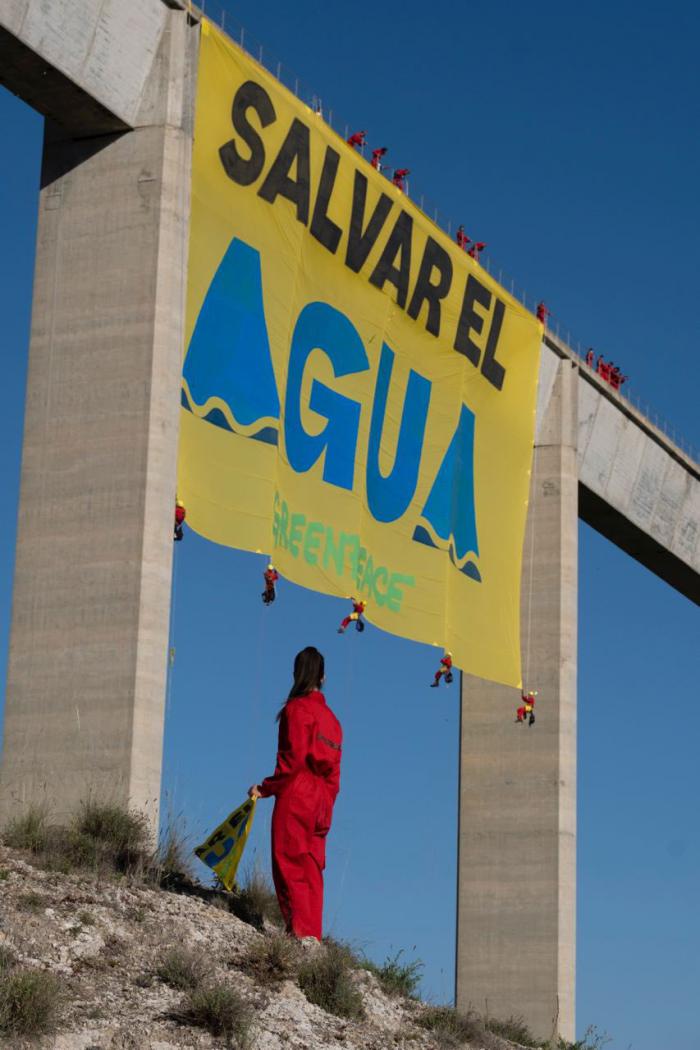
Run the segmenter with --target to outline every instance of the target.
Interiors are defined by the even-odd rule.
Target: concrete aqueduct
[[[160,785],[172,547],[170,532],[175,481],[198,12],[180,0],[0,0],[0,81],[47,117],[45,125],[3,762],[0,772],[0,818],[46,796],[47,783],[56,809],[68,811],[89,786],[156,812]],[[488,1005],[494,1015],[522,1014],[537,1034],[574,1036],[575,930],[577,584],[577,517],[583,519],[694,602],[700,602],[700,471],[697,465],[559,341],[547,335],[542,353],[535,455],[522,592],[525,673],[548,698],[548,715],[526,753],[497,712],[513,698],[496,685],[463,677],[470,715],[461,732],[457,1004]],[[525,835],[515,799],[532,798]]]

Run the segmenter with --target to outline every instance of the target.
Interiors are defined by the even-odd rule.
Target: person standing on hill
[[[248,790],[251,798],[276,797],[272,820],[272,858],[273,878],[280,908],[288,933],[300,940],[322,938],[323,878],[326,853],[326,838],[331,826],[334,803],[338,794],[342,748],[342,730],[338,720],[328,706],[320,689],[324,679],[324,657],[315,647],[308,647],[297,654],[294,663],[294,681],[288,697],[277,717],[279,722],[279,741],[275,773]]]

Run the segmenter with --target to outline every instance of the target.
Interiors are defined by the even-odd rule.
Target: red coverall
[[[352,147],[358,149],[364,146],[365,143],[366,131],[354,132],[347,140],[347,143]]]
[[[326,837],[331,826],[333,807],[338,793],[342,747],[342,728],[320,691],[313,691],[307,695],[290,700],[284,707],[280,722],[277,761],[274,775],[265,779],[259,787],[261,797],[276,796],[272,820],[272,858],[274,883],[280,907],[288,932],[299,938],[311,936],[321,940]]]
[[[182,526],[186,516],[186,511],[184,507],[176,505],[175,507],[174,526],[174,538],[177,540],[183,540],[183,531]]]
[[[448,674],[452,668],[452,658],[446,655],[441,658],[440,667],[435,673],[434,684],[438,685],[442,676]]]
[[[470,238],[466,234],[462,226],[461,225],[458,229],[456,236],[456,242],[459,247],[466,251],[467,250],[467,246],[470,242]]]
[[[381,148],[375,149],[372,152],[372,158],[371,163],[373,167],[378,170],[381,170],[382,167],[381,162],[382,157],[386,154],[387,150],[386,146]]]
[[[353,620],[358,620],[361,616],[365,609],[365,601],[357,601],[353,598],[351,599],[353,606],[353,612],[344,618],[341,624],[341,630],[344,631]]]
[[[535,697],[531,694],[521,694],[521,698],[523,702],[523,706],[519,707],[516,713],[518,722],[524,722],[529,715],[532,721],[534,721],[533,710],[535,703]]]
[[[552,312],[545,306],[544,302],[540,302],[537,307],[536,314],[538,320],[544,324],[546,324],[547,316]]]
[[[268,604],[275,599],[275,584],[279,577],[277,571],[273,569],[268,569],[264,571],[265,591],[263,594],[264,601]]]

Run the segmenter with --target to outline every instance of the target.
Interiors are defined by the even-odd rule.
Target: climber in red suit
[[[279,741],[275,774],[249,789],[249,797],[276,797],[272,820],[272,863],[274,884],[287,932],[299,939],[322,937],[323,873],[325,866],[326,838],[331,826],[333,807],[338,793],[342,750],[342,729],[320,690],[324,677],[324,658],[315,648],[309,647],[297,654],[294,665],[294,682],[288,698],[279,715]]]
[[[446,650],[440,661],[440,667],[435,673],[434,680],[430,687],[438,687],[442,676],[444,675],[446,684],[450,685],[453,679],[452,668],[452,654]]]
[[[181,541],[183,538],[183,526],[186,516],[186,510],[181,500],[176,500],[174,518],[174,541]]]
[[[362,130],[354,133],[347,139],[347,143],[356,149],[361,149],[365,146],[366,131]]]
[[[262,595],[263,604],[270,605],[276,598],[275,584],[279,578],[279,576],[272,563],[269,563],[264,573],[265,589]]]
[[[551,312],[542,300],[537,306],[536,311],[536,315],[538,320],[544,325],[546,325],[547,318]]]
[[[381,162],[388,150],[388,147],[383,147],[372,150],[372,157],[371,161],[372,167],[381,172],[383,166]]]
[[[392,184],[397,187],[400,191],[405,192],[405,183],[406,177],[410,174],[410,170],[406,168],[401,169],[395,169],[392,180]]]
[[[356,621],[356,629],[360,632],[364,630],[364,623],[362,616],[367,604],[364,600],[357,600],[351,596],[353,607],[352,613],[345,617],[338,629],[338,633],[344,633],[351,621]]]
[[[487,245],[486,246],[486,242],[474,242],[467,252],[468,255],[478,261],[481,253]]]
[[[467,250],[467,246],[470,242],[470,238],[466,234],[464,230],[464,225],[459,225],[456,236],[456,242],[458,246],[462,249],[466,251]]]
[[[516,722],[523,723],[527,722],[531,727],[535,722],[535,716],[534,712],[535,700],[537,693],[536,691],[521,694],[522,706],[517,709],[516,716]]]

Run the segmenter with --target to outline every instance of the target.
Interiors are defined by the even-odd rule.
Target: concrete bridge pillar
[[[160,788],[172,554],[172,527],[175,486],[188,233],[192,108],[196,33],[183,12],[169,11],[133,130],[84,137],[47,122],[44,141],[3,756],[0,772],[0,823],[32,803],[48,803],[58,819],[88,794],[147,809],[156,822]]]
[[[538,690],[535,726],[513,724],[520,694],[511,689],[463,675],[459,825],[459,863],[456,1001],[461,1010],[473,1009],[500,1018],[522,1015],[536,1036],[549,1038],[554,1030],[573,1041],[575,1029],[577,557],[577,368],[568,358],[560,361],[551,396],[537,431],[522,576],[521,614],[524,687]]]

